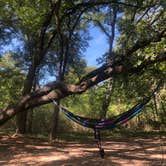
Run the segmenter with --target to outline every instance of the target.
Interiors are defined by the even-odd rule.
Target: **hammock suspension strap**
[[[100,156],[102,157],[100,158],[104,158],[105,154],[103,147],[102,149],[102,144],[101,139],[100,130],[94,129],[94,136],[98,146]]]

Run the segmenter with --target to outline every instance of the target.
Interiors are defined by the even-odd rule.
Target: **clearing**
[[[90,166],[88,165],[95,166],[152,166],[166,166],[166,137],[149,139],[149,138],[123,138],[104,139],[103,145],[106,154],[104,159],[101,159],[98,153],[95,142],[91,139],[85,140],[84,142],[70,141],[57,141],[51,144],[46,141],[47,140],[32,137],[16,136],[12,136],[6,135],[2,132],[0,132],[0,166],[29,166],[27,165],[43,166]]]

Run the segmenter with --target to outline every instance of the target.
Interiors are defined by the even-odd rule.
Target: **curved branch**
[[[166,62],[166,51],[161,52],[163,53],[158,53],[158,56],[153,60],[146,60],[136,67],[127,68],[127,67],[119,63],[120,64],[113,65],[107,64],[93,71],[83,78],[79,83],[75,84],[66,84],[62,82],[58,82],[54,81],[49,83],[43,87],[28,95],[22,97],[17,105],[10,107],[7,108],[3,110],[0,110],[0,125],[4,124],[7,121],[11,118],[18,113],[34,107],[49,103],[54,99],[54,100],[58,100],[66,97],[73,94],[79,94],[84,92],[91,87],[113,76],[114,75],[118,75],[126,73],[130,73],[132,74],[140,72],[145,68],[155,63],[160,62]]]
[[[67,14],[73,14],[76,10],[80,10],[82,8],[90,8],[96,6],[103,5],[114,4],[126,6],[136,8],[145,8],[154,6],[156,4],[153,4],[145,6],[141,7],[143,6],[134,5],[130,3],[127,3],[114,0],[97,0],[93,1],[89,0],[88,2],[84,2],[76,4],[71,8],[67,9]]]

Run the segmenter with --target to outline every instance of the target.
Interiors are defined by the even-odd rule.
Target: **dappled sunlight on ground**
[[[91,140],[86,141],[86,143],[70,142],[57,142],[50,144],[44,141],[39,139],[20,137],[14,137],[4,136],[0,133],[1,137],[0,142],[0,165],[9,166],[22,166],[26,165],[49,166],[80,166],[78,165],[87,166],[133,166],[166,166],[166,143],[166,138],[158,139],[134,139],[136,138],[106,140],[103,144],[105,151],[106,155],[104,159],[101,159],[98,153],[98,149],[96,148],[96,144]]]

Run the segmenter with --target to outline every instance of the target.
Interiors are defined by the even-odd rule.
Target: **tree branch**
[[[147,59],[142,62],[139,66],[135,67],[132,68],[128,70],[130,72],[128,73],[133,73],[134,74],[138,73],[142,70],[146,68],[148,66],[154,64],[158,62],[165,62],[166,60],[166,50],[157,54],[159,54],[159,56],[158,56],[154,59],[153,60]]]
[[[81,82],[78,83],[74,85],[72,84],[66,84],[62,82],[58,82],[54,81],[48,84],[32,93],[29,94],[22,97],[17,105],[9,107],[3,110],[0,110],[0,125],[4,124],[7,121],[11,118],[18,113],[34,107],[49,103],[54,99],[55,100],[59,100],[73,94],[79,94],[84,92],[88,89],[95,85],[113,76],[114,75],[118,75],[126,73],[129,73],[134,74],[140,72],[145,68],[146,68],[151,65],[158,62],[166,62],[166,51],[161,52],[163,53],[158,53],[158,56],[153,60],[146,60],[142,62],[139,66],[127,68],[127,67],[119,63],[120,64],[113,65],[107,64],[93,71],[82,79]]]
[[[90,0],[88,2],[84,2],[76,4],[72,8],[68,8],[66,11],[67,14],[71,14],[75,13],[76,10],[80,10],[82,8],[90,8],[96,6],[103,5],[114,4],[121,5],[129,7],[137,8],[141,8],[143,9],[149,7],[147,8],[155,6],[157,4],[153,4],[155,3],[149,5],[143,6],[134,5],[130,3],[118,2],[120,1],[114,0],[92,0],[94,1]]]
[[[156,35],[150,38],[145,39],[143,40],[139,40],[130,48],[125,51],[124,55],[121,56],[123,57],[129,56],[131,55],[138,50],[141,49],[145,48],[145,47],[154,42],[160,42],[162,38],[166,37],[166,28],[160,32],[156,33]]]

